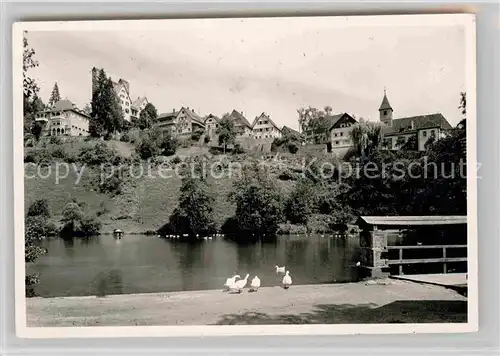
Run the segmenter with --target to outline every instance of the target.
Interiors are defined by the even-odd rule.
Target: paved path
[[[187,292],[117,295],[100,298],[94,297],[37,298],[27,299],[27,326],[103,326],[170,325],[248,324],[333,323],[400,323],[467,322],[467,303],[465,298],[452,290],[438,286],[388,279],[380,282],[293,286],[287,290],[277,287],[263,288],[253,294],[246,290],[240,294],[231,294],[216,290]]]

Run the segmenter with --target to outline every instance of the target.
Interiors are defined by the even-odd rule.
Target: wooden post
[[[403,259],[403,250],[401,247],[399,250],[399,260],[402,261]],[[403,273],[403,265],[401,264],[399,264],[399,275],[402,275]]]
[[[443,264],[443,273],[446,274],[447,272],[447,264],[445,261]],[[443,258],[446,259],[446,248],[447,247],[443,246]]]

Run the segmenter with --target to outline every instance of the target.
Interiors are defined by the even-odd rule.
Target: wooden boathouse
[[[364,277],[385,277],[391,275],[416,274],[453,273],[467,273],[467,216],[361,216],[358,220],[358,225],[360,229],[360,260]]]

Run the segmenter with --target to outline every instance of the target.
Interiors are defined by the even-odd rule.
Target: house
[[[35,116],[35,121],[42,124],[42,136],[89,136],[89,122],[90,118],[86,113],[79,109],[70,101],[65,99],[57,101],[52,108],[37,112]]]
[[[137,120],[140,116],[141,111],[145,108],[148,103],[147,97],[143,96],[144,97],[139,97],[132,103],[131,108],[131,119],[133,120]]]
[[[304,140],[304,136],[298,131],[287,126],[283,126],[281,130],[282,137],[283,136],[287,136],[291,137],[300,142],[303,142]]]
[[[350,133],[353,125],[357,123],[356,119],[354,119],[350,114],[344,113],[332,116],[333,119],[330,121],[331,125],[329,129],[329,135],[330,137],[328,149],[330,152],[330,146],[333,151],[339,148],[347,149],[353,146],[353,143],[350,137]]]
[[[410,140],[414,140],[409,149],[421,151],[425,151],[427,144],[432,142],[444,136],[448,130],[452,129],[452,127],[442,114],[438,113],[408,117],[393,119],[393,109],[388,100],[385,90],[384,95],[379,111],[380,121],[382,122],[383,144],[387,149],[394,150],[398,150]]]
[[[133,119],[138,118],[140,114],[140,111],[144,108],[147,103],[147,99],[145,97],[139,98],[136,101],[132,102],[131,98],[129,81],[121,78],[117,81],[112,81],[114,90],[116,93],[123,113],[123,117],[125,121],[129,122]],[[93,67],[91,73],[92,71],[92,90],[94,90],[97,84],[97,80],[101,69],[99,68]]]
[[[221,119],[212,114],[210,114],[205,117],[204,121],[206,133],[208,136],[212,136],[216,134],[218,128],[218,124],[220,120]]]
[[[243,114],[243,112],[239,112],[235,110],[233,110],[228,116],[229,119],[233,121],[237,136],[244,137],[253,137],[253,132],[251,124],[248,121]]]
[[[279,127],[272,121],[270,117],[263,112],[260,116],[256,117],[252,125],[252,129],[254,138],[259,139],[272,139],[281,137],[281,131]]]
[[[159,115],[154,126],[162,131],[163,135],[167,133],[174,136],[186,136],[198,130],[205,130],[204,120],[192,109],[188,107],[183,107],[178,111],[174,110],[168,113],[164,113]]]

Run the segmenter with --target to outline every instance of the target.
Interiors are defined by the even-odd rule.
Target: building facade
[[[210,115],[206,116],[204,121],[206,134],[211,137],[215,135],[217,132],[218,126],[220,119],[216,116],[212,114],[208,114]]]
[[[254,133],[253,132],[252,126],[242,113],[244,112],[239,112],[235,110],[234,110],[228,115],[229,119],[233,121],[235,129],[236,132],[238,137],[253,137]]]
[[[36,113],[35,121],[42,125],[42,136],[89,136],[89,123],[90,117],[84,112],[78,109],[73,103],[68,100],[60,100],[51,108]]]
[[[358,122],[350,115],[346,113],[342,113],[344,114],[335,115],[336,120],[332,121],[332,125],[330,128],[330,142],[332,150],[336,148],[348,148],[353,147],[353,143],[350,137],[350,133],[352,130],[352,126]]]
[[[174,110],[169,113],[164,113],[159,115],[155,124],[154,127],[159,129],[164,136],[168,134],[174,136],[187,136],[198,130],[205,130],[204,120],[192,109],[183,107],[178,111]]]
[[[382,129],[383,137],[383,145],[386,149],[397,150],[404,148],[410,150],[426,151],[429,144],[443,137],[452,127],[442,114],[438,113],[408,117],[393,119],[393,109],[388,100],[386,93],[384,91],[384,96],[379,111],[380,120],[383,125]]]
[[[254,138],[259,139],[272,139],[281,137],[281,129],[273,122],[269,116],[262,112],[261,115],[255,118],[252,127],[253,134]]]

